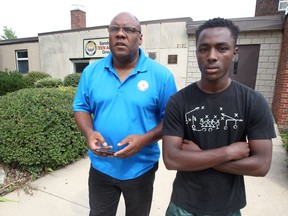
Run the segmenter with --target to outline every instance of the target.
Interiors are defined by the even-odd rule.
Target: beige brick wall
[[[273,99],[277,69],[279,58],[280,50],[282,39],[282,35],[281,31],[264,31],[260,32],[241,32],[238,38],[237,44],[241,45],[245,45],[260,44],[260,49],[258,66],[255,90],[256,90],[263,94],[269,104],[270,108],[272,103]],[[199,69],[196,57],[196,45],[195,47],[196,40],[195,35],[190,35],[188,42],[189,45],[188,50],[188,59],[187,70],[186,85],[187,85],[200,79],[201,74]]]

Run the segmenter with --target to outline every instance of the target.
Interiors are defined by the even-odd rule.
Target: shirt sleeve
[[[250,117],[247,134],[247,138],[251,140],[252,139],[268,139],[275,138],[276,136],[275,130],[274,121],[271,110],[270,109],[267,102],[263,96],[259,93],[257,93],[258,97],[257,97],[253,100],[253,104],[251,106]]]
[[[162,131],[162,135],[167,135],[181,137],[183,138],[184,136],[184,129],[183,122],[185,121],[183,118],[184,114],[181,115],[181,111],[184,110],[180,107],[184,104],[178,103],[177,96],[179,97],[179,95],[177,92],[175,95],[171,96],[167,104],[165,113],[163,127]]]
[[[91,113],[90,101],[88,87],[89,86],[87,82],[88,80],[86,71],[84,70],[81,76],[76,92],[73,103],[73,111],[76,112],[84,112]]]
[[[164,116],[167,103],[171,95],[175,94],[177,91],[177,89],[174,77],[172,74],[173,73],[170,73],[167,78],[163,83],[163,87],[160,92],[160,102],[159,106],[160,112],[160,117],[162,120]]]

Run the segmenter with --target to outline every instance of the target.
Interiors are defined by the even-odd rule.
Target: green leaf
[[[4,197],[0,197],[0,202],[17,202],[14,200],[10,200]]]

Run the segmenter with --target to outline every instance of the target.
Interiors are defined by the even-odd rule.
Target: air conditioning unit
[[[278,9],[278,11],[286,11],[288,4],[288,0],[279,0]]]

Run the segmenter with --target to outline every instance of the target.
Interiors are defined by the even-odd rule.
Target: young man
[[[141,26],[136,17],[126,12],[122,12],[113,18],[108,28],[109,34],[109,44],[111,52],[107,57],[86,67],[81,77],[73,104],[75,121],[86,138],[89,149],[88,154],[91,161],[91,166],[89,176],[89,190],[90,216],[115,216],[120,197],[123,193],[126,207],[126,216],[148,216],[151,206],[155,173],[158,167],[160,152],[157,141],[161,139],[162,121],[166,104],[170,96],[176,92],[176,85],[172,73],[166,68],[155,61],[145,56],[143,50],[139,48],[142,42]]]
[[[243,175],[258,176],[265,176],[270,167],[272,154],[272,143],[271,138],[275,137],[273,118],[267,103],[261,94],[231,79],[229,73],[231,63],[234,59],[237,52],[236,43],[240,29],[229,20],[221,18],[214,18],[201,25],[196,32],[196,54],[201,76],[200,80],[182,89],[170,98],[165,114],[163,128],[163,157],[167,170],[178,170],[173,186],[173,190],[170,203],[166,213],[167,216],[194,216],[198,215],[237,216],[241,215],[240,211],[246,204],[246,199]]]

